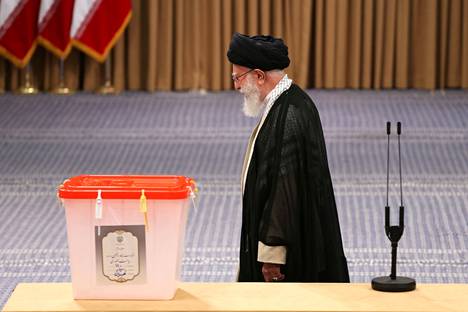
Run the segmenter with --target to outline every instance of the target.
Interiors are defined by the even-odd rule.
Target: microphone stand
[[[373,278],[371,285],[374,290],[389,292],[401,292],[414,290],[416,288],[416,284],[415,280],[411,278],[398,276],[396,275],[397,253],[398,243],[404,231],[404,209],[403,202],[402,181],[401,158],[400,138],[401,132],[401,122],[397,122],[398,146],[399,162],[400,184],[400,196],[399,219],[399,225],[390,226],[390,207],[388,202],[389,190],[389,179],[390,133],[391,123],[387,121],[387,135],[388,139],[387,150],[387,202],[385,208],[385,231],[387,236],[391,242],[392,250],[391,272],[390,276],[384,276]]]

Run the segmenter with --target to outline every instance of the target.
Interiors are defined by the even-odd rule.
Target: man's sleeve
[[[260,240],[258,243],[258,254],[257,261],[260,262],[264,263],[285,264],[286,262],[286,256],[287,250],[285,246],[270,246],[263,244]]]

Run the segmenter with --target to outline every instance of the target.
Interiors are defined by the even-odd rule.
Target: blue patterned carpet
[[[79,94],[69,97],[43,95],[31,96],[0,95],[0,308],[4,304],[18,282],[50,282],[70,280],[64,212],[56,198],[55,189],[65,178],[80,174],[174,174],[195,177],[200,187],[199,206],[189,214],[182,274],[183,281],[231,281],[235,279],[240,227],[240,203],[239,174],[248,136],[256,120],[244,117],[240,109],[241,95],[231,92],[204,94],[194,93],[126,93],[113,97]],[[402,147],[406,222],[405,233],[400,243],[398,273],[415,278],[420,283],[468,283],[468,92],[460,91],[435,92],[415,91],[311,91],[311,95],[320,110],[327,143],[330,166],[334,183],[345,249],[353,282],[369,282],[373,277],[390,274],[390,247],[383,228],[385,199],[386,145],[385,122],[401,120],[403,125]],[[393,140],[391,191],[391,206],[396,207],[399,203],[396,157],[396,140]]]

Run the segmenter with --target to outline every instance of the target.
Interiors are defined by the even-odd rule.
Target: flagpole
[[[66,86],[64,80],[64,59],[60,57],[59,79],[59,85],[51,91],[52,93],[60,95],[70,95],[74,93],[74,91]]]
[[[111,81],[111,54],[110,52],[105,62],[105,82],[103,86],[99,88],[98,93],[105,95],[110,95],[115,94],[117,93]]]
[[[2,80],[4,81],[0,84],[0,94],[3,94],[5,91],[5,79],[3,76]],[[1,60],[2,64],[2,70],[3,68],[4,75],[6,75],[5,72],[5,61],[3,60]]]
[[[36,94],[38,93],[38,89],[32,84],[31,73],[31,65],[32,64],[28,63],[25,70],[25,74],[24,85],[20,87],[17,91],[18,93],[27,95]]]

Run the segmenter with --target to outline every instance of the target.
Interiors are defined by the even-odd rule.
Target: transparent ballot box
[[[65,180],[58,190],[58,195],[65,208],[73,293],[74,299],[142,299],[155,300],[173,299],[177,287],[184,245],[183,243],[188,210],[196,191],[195,183],[192,179],[181,176],[110,176],[82,175]]]

